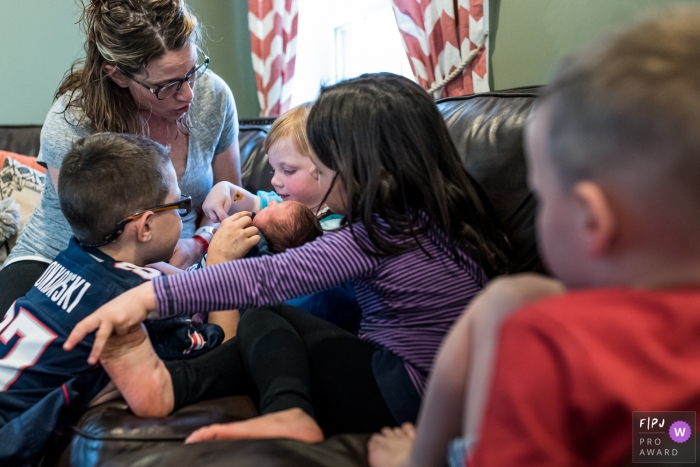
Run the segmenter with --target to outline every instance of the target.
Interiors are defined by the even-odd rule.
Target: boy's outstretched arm
[[[260,210],[260,197],[248,191],[229,182],[222,181],[218,183],[211,189],[204,202],[202,208],[206,216],[214,223],[221,222],[230,215],[242,211],[256,212]]]

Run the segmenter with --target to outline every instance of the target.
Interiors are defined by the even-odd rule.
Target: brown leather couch
[[[66,465],[91,467],[97,465],[122,466],[230,465],[309,466],[366,466],[366,442],[369,434],[351,434],[336,436],[316,445],[310,445],[288,440],[250,440],[183,445],[183,440],[196,428],[211,424],[245,419],[255,415],[257,411],[248,397],[230,397],[199,403],[182,409],[163,419],[141,419],[132,414],[123,402],[112,402],[90,409],[75,425],[72,433],[65,434],[62,445],[56,446],[44,457],[43,466]],[[525,164],[522,146],[522,129],[536,96],[536,88],[513,90],[442,99],[436,104],[443,115],[466,168],[481,185],[495,208],[512,243],[515,270],[543,270],[535,246],[534,224],[535,202],[526,184]],[[240,142],[244,185],[249,190],[270,190],[270,168],[261,146],[272,120],[241,120]],[[38,151],[38,127],[0,127],[0,148],[34,156]]]

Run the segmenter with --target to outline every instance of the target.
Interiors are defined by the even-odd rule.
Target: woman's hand
[[[207,262],[207,266],[213,265],[241,258],[245,256],[260,240],[257,228],[253,226],[251,213],[246,211],[237,213],[223,220],[220,225],[211,241],[208,252]]]
[[[91,332],[97,330],[94,341],[92,350],[87,362],[92,365],[96,364],[108,339],[113,333],[122,336],[134,331],[146,318],[149,312],[156,309],[155,291],[151,282],[145,282],[139,286],[129,290],[99,308],[77,324],[63,345],[64,350],[70,351]]]
[[[185,269],[194,264],[202,258],[205,252],[200,243],[191,238],[185,238],[178,241],[173,254],[169,262],[170,265],[180,269]]]

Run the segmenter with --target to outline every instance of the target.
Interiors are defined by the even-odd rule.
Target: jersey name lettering
[[[77,274],[71,272],[60,264],[54,262],[40,278],[35,284],[36,288],[43,293],[69,314],[76,307],[91,284]]]

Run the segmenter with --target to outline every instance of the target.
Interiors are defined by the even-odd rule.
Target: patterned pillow
[[[12,198],[20,205],[20,231],[37,205],[40,201],[46,175],[41,171],[20,162],[19,158],[27,158],[26,162],[32,163],[32,158],[25,156],[19,156],[11,153],[3,152],[0,156],[4,160],[0,169],[0,199]],[[14,245],[19,232],[7,240],[0,248],[0,265],[4,262],[9,252]]]
[[[35,157],[23,155],[7,151],[0,150],[0,167],[2,167],[6,158],[10,157],[21,163],[38,171],[42,173],[46,173],[46,169],[36,161],[38,160]]]

